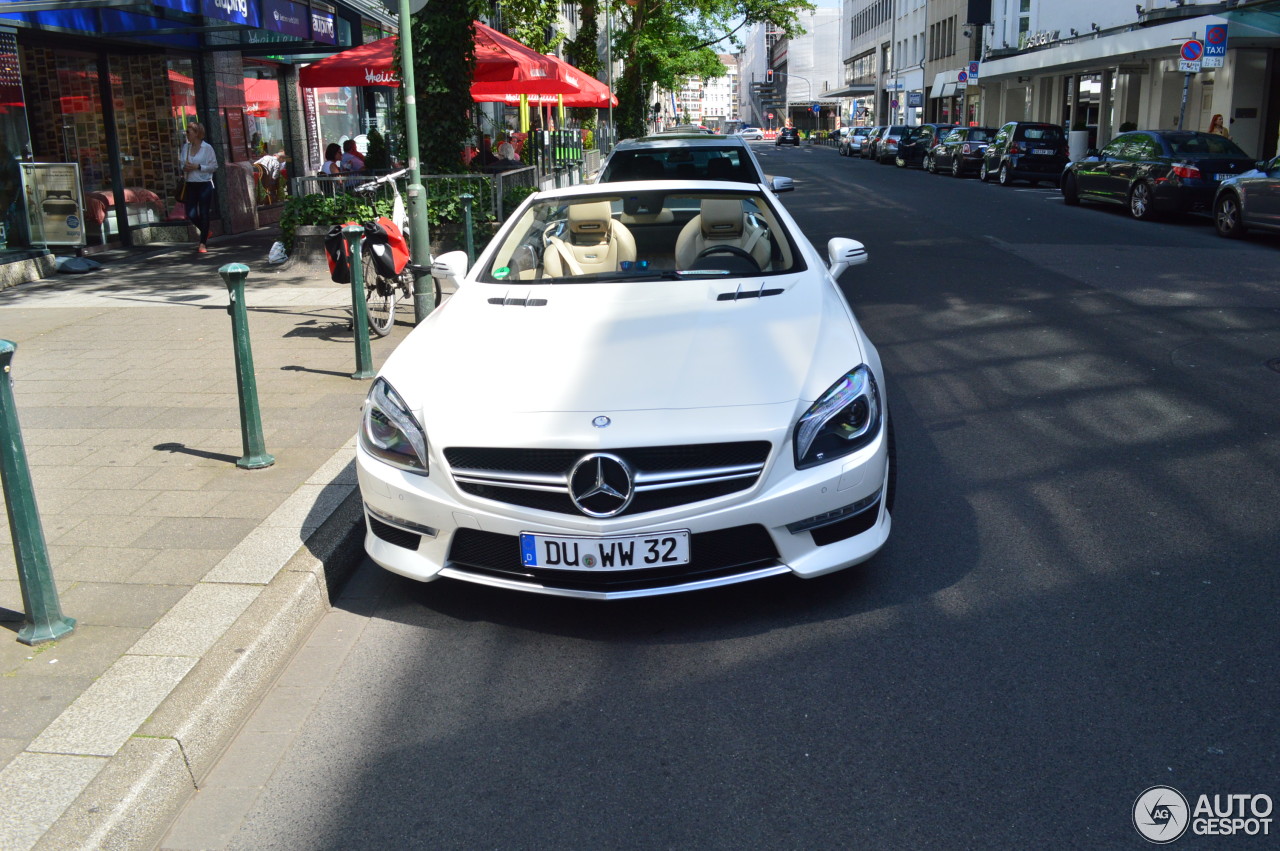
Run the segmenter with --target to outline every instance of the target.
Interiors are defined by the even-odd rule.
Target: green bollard
[[[17,345],[7,340],[0,340],[0,365],[3,369],[0,381],[0,472],[18,570],[25,620],[16,637],[22,644],[33,645],[53,640],[71,632],[75,626],[75,619],[63,616],[51,570],[12,392],[11,362]]]
[[[347,245],[351,266],[351,285],[354,335],[356,359],[356,371],[350,375],[354,379],[371,379],[376,374],[372,367],[367,308],[363,278],[363,267],[361,251],[363,232],[363,227],[357,224],[349,224],[343,228],[342,233]]]
[[[473,265],[475,260],[473,231],[472,226],[472,202],[474,196],[468,193],[463,193],[458,197],[464,202],[464,219],[466,252],[468,257],[468,266]]]
[[[244,286],[250,267],[239,263],[223,265],[219,271],[228,289],[230,300],[228,311],[232,320],[243,449],[244,455],[236,461],[237,466],[246,469],[260,469],[273,465],[275,460],[265,449],[248,326],[247,311],[244,299]]]

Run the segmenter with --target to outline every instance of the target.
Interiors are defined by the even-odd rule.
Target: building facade
[[[0,0],[0,172],[0,270],[7,261],[26,260],[58,247],[86,252],[186,236],[178,190],[182,180],[177,162],[188,123],[200,122],[217,154],[215,234],[250,230],[270,221],[275,197],[265,190],[253,161],[284,149],[289,174],[313,173],[320,166],[322,143],[358,137],[389,115],[388,89],[301,90],[296,82],[299,65],[392,33],[394,21],[381,4],[366,0],[330,3],[317,0],[157,0],[112,5],[88,0],[23,4],[11,12],[12,0]]]
[[[1206,129],[1215,113],[1225,117],[1234,141],[1260,159],[1276,154],[1280,115],[1280,0],[1143,0],[1131,3],[1101,0],[845,0],[846,40],[842,50],[844,85],[825,94],[842,100],[845,118],[854,123],[918,123],[925,120],[992,126],[1011,120],[1035,120],[1088,129],[1092,143],[1100,146],[1125,127]],[[1187,40],[1204,39],[1212,26],[1215,37],[1225,32],[1225,42],[1212,45],[1199,69],[1188,73],[1180,64],[1180,51]]]

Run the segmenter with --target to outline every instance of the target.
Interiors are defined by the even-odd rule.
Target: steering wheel
[[[728,245],[708,246],[695,256],[695,261],[699,259],[717,254],[727,254],[743,258],[749,260],[759,269],[759,265],[752,254],[739,247]]]

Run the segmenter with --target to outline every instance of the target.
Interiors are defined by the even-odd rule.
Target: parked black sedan
[[[1196,209],[1210,209],[1219,183],[1254,168],[1255,161],[1227,137],[1202,132],[1174,130],[1151,130],[1122,133],[1098,151],[1093,149],[1084,159],[1069,164],[1063,172],[1061,189],[1065,203],[1075,205],[1084,200],[1126,205],[1134,219],[1149,220],[1164,212],[1185,212]]]
[[[937,142],[953,128],[955,124],[926,123],[910,129],[899,141],[895,161],[896,167],[922,167],[929,152]]]
[[[957,127],[945,135],[926,155],[923,167],[931,173],[935,174],[945,170],[954,177],[961,177],[966,173],[977,172],[981,165],[984,152],[997,131],[993,128],[979,127]]]
[[[1215,225],[1219,235],[1230,238],[1241,238],[1250,227],[1276,232],[1280,230],[1280,156],[1267,162],[1258,162],[1256,170],[1223,181],[1217,191],[1213,208]]]
[[[775,139],[775,146],[780,146],[786,144],[793,145],[798,147],[800,143],[799,131],[793,127],[784,127],[779,130]]]

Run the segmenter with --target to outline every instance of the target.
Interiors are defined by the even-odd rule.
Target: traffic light
[[[765,82],[771,85],[774,81],[774,69],[767,69],[765,73]]]

